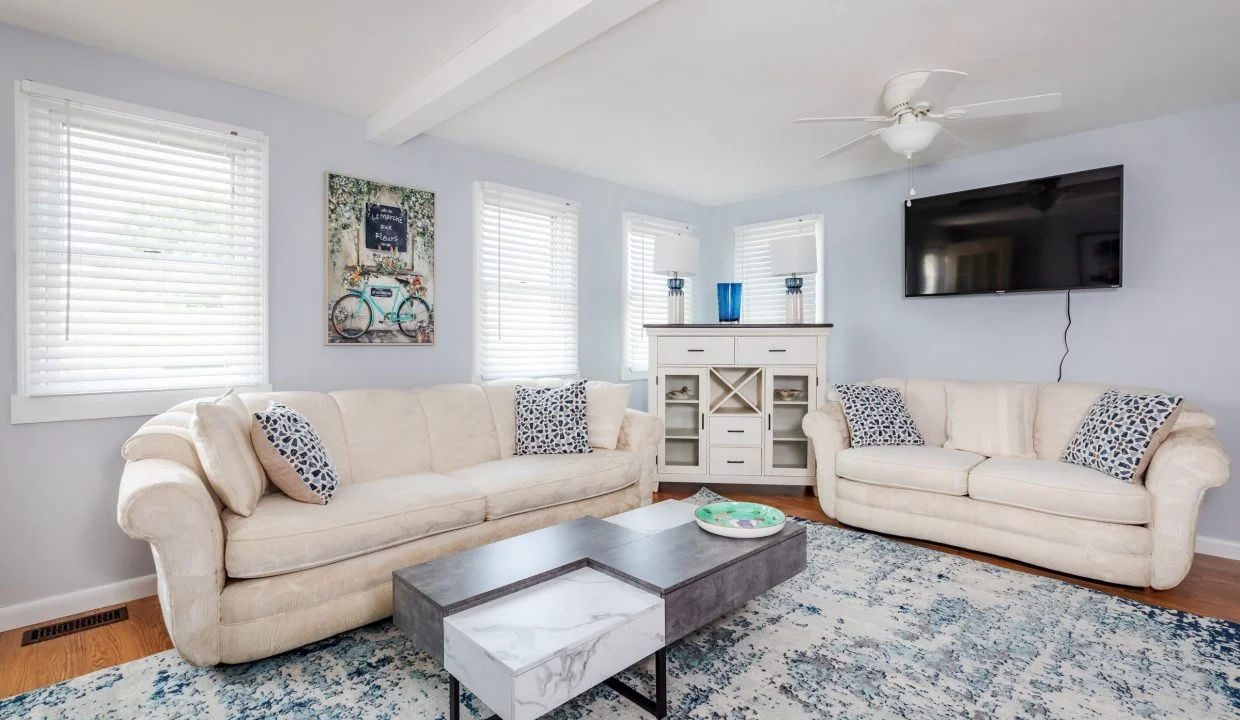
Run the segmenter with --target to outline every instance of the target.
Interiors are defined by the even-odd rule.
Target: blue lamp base
[[[684,324],[684,279],[677,276],[668,277],[668,289],[667,324]]]
[[[793,275],[785,279],[786,295],[786,324],[804,324],[804,306],[802,289],[803,285],[803,278]]]

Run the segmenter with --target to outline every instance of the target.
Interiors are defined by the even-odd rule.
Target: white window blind
[[[771,241],[778,238],[799,236],[814,233],[818,244],[819,272],[805,277],[802,291],[807,322],[821,322],[821,305],[819,297],[819,285],[823,262],[823,215],[809,215],[737,227],[734,228],[734,272],[736,280],[742,283],[741,323],[783,323],[786,317],[785,278],[770,275],[769,250]]]
[[[478,247],[478,375],[483,379],[514,377],[574,376],[578,375],[578,205],[570,201],[489,182],[478,183],[477,211]]]
[[[625,300],[624,374],[629,377],[644,375],[648,370],[648,340],[643,325],[649,323],[665,323],[667,319],[667,276],[652,274],[655,239],[663,235],[696,234],[694,225],[632,213],[625,213],[623,217],[623,232],[626,244]],[[685,317],[690,323],[694,315],[695,278],[685,281],[684,293]]]
[[[44,396],[261,385],[267,382],[265,337],[266,141],[261,134],[193,124],[192,120],[72,93],[23,82],[18,105],[19,148],[18,318],[21,368],[19,395]]]

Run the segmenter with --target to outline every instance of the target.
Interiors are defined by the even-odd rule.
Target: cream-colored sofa
[[[1193,560],[1198,511],[1206,489],[1222,485],[1230,475],[1230,459],[1213,433],[1214,419],[1187,401],[1165,442],[1155,452],[1142,483],[1128,484],[1086,468],[1059,462],[1060,456],[1105,385],[1063,383],[1037,385],[1033,435],[1035,459],[984,456],[947,448],[947,386],[957,381],[917,379],[882,379],[874,382],[899,389],[926,442],[924,447],[852,447],[838,395],[804,419],[803,426],[813,445],[817,464],[817,493],[824,513],[847,525],[995,554],[1078,576],[1138,587],[1171,588],[1183,581]]]
[[[283,402],[308,418],[327,447],[340,473],[340,485],[329,505],[298,503],[270,487],[249,518],[225,509],[207,483],[188,429],[196,402],[183,403],[150,420],[126,442],[117,517],[126,534],[150,542],[157,571],[159,599],[168,631],[180,655],[196,666],[243,662],[276,654],[391,615],[393,570],[585,515],[607,516],[650,503],[653,490],[655,455],[662,421],[643,412],[625,411],[617,448],[580,455],[514,456],[513,380],[479,385],[445,385],[410,389],[350,390],[330,393],[290,392],[242,395],[250,410],[264,409],[270,399]]]

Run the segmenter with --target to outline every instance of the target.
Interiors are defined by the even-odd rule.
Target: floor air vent
[[[128,612],[127,607],[121,607],[65,621],[59,621],[29,629],[23,633],[21,645],[25,646],[105,625],[123,621],[128,619]]]

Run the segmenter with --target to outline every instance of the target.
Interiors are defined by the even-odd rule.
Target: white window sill
[[[620,375],[620,381],[648,381],[649,377],[648,371],[643,371],[637,372],[622,368]]]
[[[218,396],[228,389],[219,387],[136,392],[45,396],[29,396],[15,395],[11,397],[11,424],[22,424],[156,415],[181,402],[198,398]],[[236,387],[237,392],[271,392],[271,385]]]

